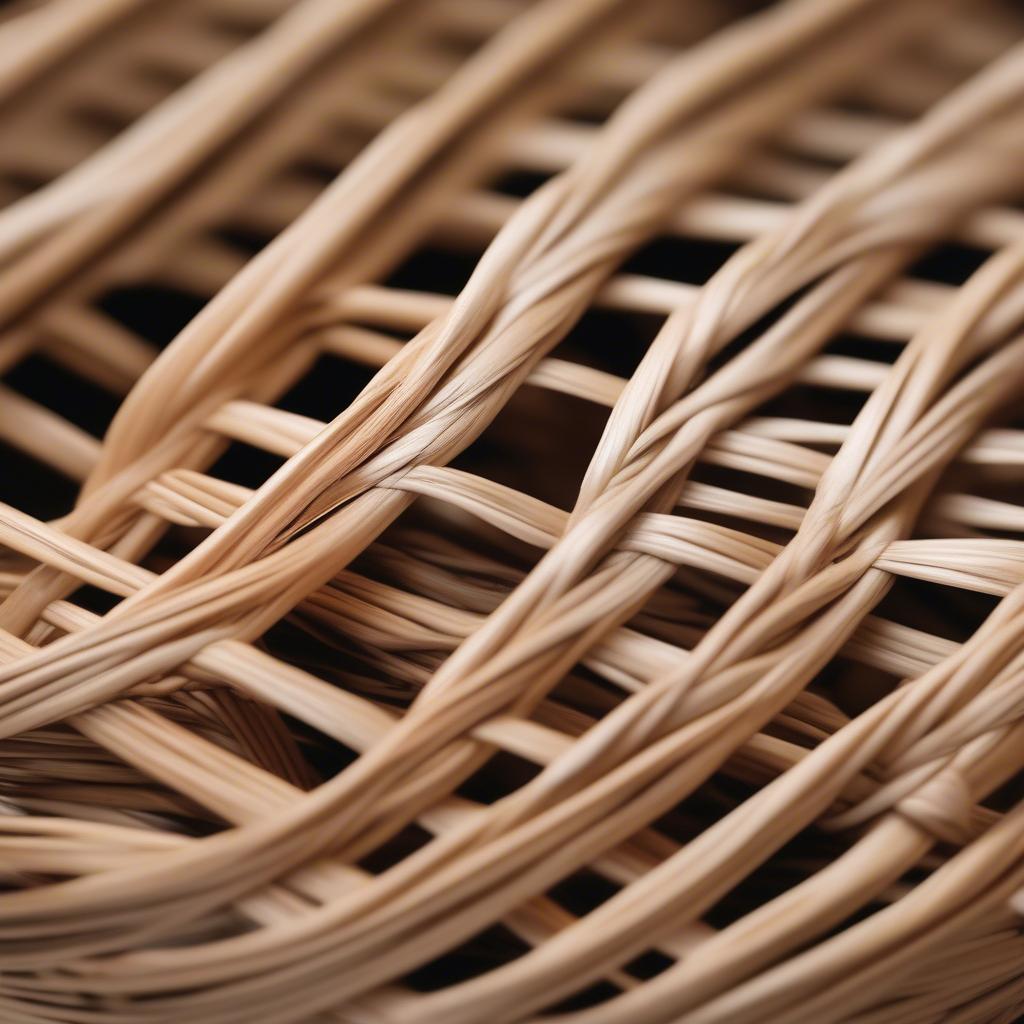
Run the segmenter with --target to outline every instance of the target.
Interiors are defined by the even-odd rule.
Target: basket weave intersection
[[[685,1024],[1006,1022],[1024,1015],[1024,8],[980,0],[113,0],[18,0],[0,9],[0,834],[0,1022],[15,1024]]]

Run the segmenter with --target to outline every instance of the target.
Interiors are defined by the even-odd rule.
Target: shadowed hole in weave
[[[225,243],[230,247],[243,253],[248,257],[254,256],[268,244],[274,236],[269,233],[246,226],[229,224],[213,232],[214,237]]]
[[[559,706],[570,709],[594,720],[599,720],[615,708],[625,697],[623,689],[582,664],[578,664],[561,678],[551,691],[547,702],[553,708]],[[569,728],[570,735],[579,735],[583,730]],[[542,707],[534,717],[544,717],[546,709]],[[560,721],[559,728],[566,728]]]
[[[209,474],[222,480],[254,489],[258,488],[279,468],[284,464],[285,459],[243,442],[233,440],[209,469]]]
[[[100,310],[137,335],[161,347],[166,347],[206,304],[206,298],[187,290],[151,281],[111,289],[96,301],[96,305]]]
[[[405,707],[420,687],[393,679],[369,660],[368,651],[351,638],[343,627],[334,628],[313,616],[300,604],[284,619],[271,628],[261,641],[277,658],[350,692],[357,693],[384,704]]]
[[[855,419],[869,396],[864,392],[853,389],[828,388],[807,384],[795,384],[761,406],[756,414],[760,416],[801,419],[814,422],[849,425]]]
[[[716,186],[715,193],[740,199],[774,203],[789,203],[793,200],[790,192],[769,176],[761,175],[753,177],[748,169],[744,168],[734,175],[728,174]]]
[[[301,201],[294,204],[272,229],[251,227],[236,218],[230,219],[218,229],[214,230],[213,234],[244,252],[254,253],[260,250],[293,220],[298,218],[337,176],[343,168],[313,159],[302,159],[291,165],[283,172],[272,179],[265,188],[270,195],[279,188],[291,196],[301,195]],[[356,129],[346,127],[345,138],[350,139],[358,134]]]
[[[427,830],[414,824],[406,826],[371,853],[358,862],[360,867],[372,874],[381,875],[427,845],[433,837]]]
[[[664,321],[664,317],[659,314],[617,310],[590,308],[551,352],[552,357],[579,364],[627,379],[633,374]]]
[[[3,379],[6,385],[33,401],[57,413],[63,418],[95,437],[102,437],[118,406],[118,399],[93,382],[74,373],[60,364],[42,354],[30,354],[9,371]]]
[[[9,190],[17,194],[17,198],[35,191],[47,183],[48,179],[37,175],[16,171],[4,170],[0,175],[0,187],[5,193]],[[5,207],[17,200],[12,196],[8,201],[0,205]]]
[[[552,1006],[545,1008],[544,1013],[561,1014],[579,1011],[598,1006],[611,1000],[620,995],[622,990],[611,982],[605,981],[600,981],[584,988],[571,996]]]
[[[339,741],[319,731],[315,726],[281,711],[281,718],[298,747],[302,756],[318,778],[325,782],[333,778],[357,759],[357,753]]]
[[[82,127],[99,135],[106,139],[110,139],[119,134],[131,123],[134,118],[120,110],[109,110],[97,104],[76,107],[68,112],[68,118],[78,127]]]
[[[484,29],[479,25],[475,25],[455,19],[451,20],[446,19],[427,28],[421,38],[425,49],[450,58],[453,64],[461,63],[484,45],[490,37],[493,29]],[[518,17],[529,4],[518,0],[505,5],[506,12],[501,22],[502,26]],[[500,32],[502,27],[497,26],[496,30]]]
[[[954,586],[900,576],[895,578],[892,586],[875,610],[876,614],[961,644],[969,639],[996,607],[1000,598]]]
[[[170,65],[164,62],[148,61],[131,69],[132,78],[143,84],[152,83],[164,89],[168,94],[179,88],[193,76],[178,66]]]
[[[749,793],[754,792],[750,786],[733,778],[724,769],[707,776],[696,788],[681,794],[677,803],[648,825],[652,835],[666,839],[681,847],[695,839],[710,827],[738,808]],[[658,861],[664,858],[663,848],[654,845],[652,852]],[[634,840],[642,846],[649,845],[641,834]]]
[[[566,510],[573,508],[585,472],[602,433],[607,416],[607,409],[585,400],[539,388],[522,388],[515,393],[481,435],[450,463],[454,468],[475,474]]]
[[[157,574],[164,572],[175,564],[204,539],[208,532],[205,527],[170,524],[169,528],[149,551],[139,560],[139,564]]]
[[[274,404],[277,408],[325,422],[329,422],[346,409],[372,379],[377,370],[331,354],[321,354],[315,361],[308,371],[283,394]]]
[[[642,954],[625,965],[624,969],[627,973],[640,980],[650,980],[671,967],[677,962],[669,956],[656,950],[652,950]]]
[[[624,95],[621,89],[604,84],[603,86],[596,86],[586,94],[575,97],[562,105],[557,113],[560,119],[578,124],[599,127],[603,125]]]
[[[352,564],[353,569],[400,589],[418,593],[450,606],[481,614],[492,612],[540,557],[538,549],[513,538],[502,531],[441,501],[422,497]]]
[[[674,236],[662,236],[648,243],[626,260],[621,269],[625,273],[648,275],[667,280],[697,285],[705,283],[726,261],[739,248],[735,244],[713,239],[679,238]]]
[[[827,833],[812,825],[802,830],[775,851],[768,852],[761,863],[748,873],[703,915],[704,921],[715,929],[721,930],[741,920],[753,911],[790,891],[835,861],[850,848],[855,839],[853,835]]]
[[[783,140],[765,143],[763,151],[770,156],[779,159],[803,172],[814,171],[821,173],[823,177],[830,176],[851,162],[844,158],[811,151]]]
[[[87,584],[77,588],[68,598],[69,601],[98,615],[104,615],[118,605],[123,598],[115,594],[95,586]]]
[[[7,767],[23,763],[15,755],[20,746],[44,743],[35,777],[0,779],[0,800],[19,806],[40,799],[59,800],[67,808],[66,817],[90,819],[113,813],[125,816],[146,828],[156,827],[170,832],[198,836],[210,835],[228,826],[224,820],[188,797],[152,778],[64,724],[56,723],[0,742]],[[144,699],[139,702],[173,718],[174,697],[156,701]]]
[[[817,945],[829,940],[868,920],[880,911],[892,906],[904,894],[911,891],[929,878],[932,873],[931,869],[922,865],[916,865],[907,871],[892,885],[878,893],[864,894],[860,905],[840,921],[822,930],[815,943]],[[934,853],[924,855],[929,859],[934,859]],[[853,838],[851,834],[849,845],[853,845]],[[828,866],[823,863],[822,867]]]
[[[479,253],[454,252],[448,249],[431,246],[425,246],[418,249],[390,274],[384,283],[385,287],[431,292],[452,296],[457,295],[462,289],[476,265]]]
[[[607,421],[608,408],[600,403],[538,387],[525,387],[516,392],[474,444],[452,464],[567,510],[574,506],[579,487]],[[662,320],[659,316],[590,309],[551,352],[551,357],[627,378],[634,372]]]
[[[875,98],[864,95],[862,91],[852,93],[848,91],[844,91],[829,100],[829,106],[837,112],[872,118],[884,116],[905,122],[906,116],[894,116],[894,112],[885,108],[883,104]]]
[[[842,356],[865,360],[890,367],[902,353],[904,345],[885,339],[871,338],[851,333],[843,333],[831,341],[823,350],[825,354]]]
[[[423,992],[436,991],[480,976],[512,962],[533,949],[505,925],[498,924],[486,929],[460,945],[418,968],[403,979],[412,990]],[[585,869],[562,881],[546,895],[574,915],[587,913],[602,903],[618,890],[618,886]],[[559,1010],[579,1009],[605,1001],[619,993],[620,989],[609,982],[586,986],[584,990],[559,1004]],[[646,969],[652,969],[649,961]]]
[[[646,600],[643,606],[625,625],[686,651],[694,647],[707,630],[742,593],[745,585],[703,568],[683,563],[677,567],[669,581]]]
[[[315,188],[319,191],[331,184],[340,172],[341,168],[330,162],[312,155],[299,158],[289,169],[288,174]],[[355,130],[346,126],[345,134],[346,138]]]
[[[812,286],[810,283],[795,289],[772,307],[743,329],[725,341],[718,350],[713,353],[708,361],[704,377],[712,377],[762,338],[805,296]]]
[[[339,643],[331,646],[331,657],[316,663],[305,658],[306,667],[322,677],[334,681],[345,689],[385,706],[402,709],[407,708],[417,696],[431,675],[440,666],[440,657],[376,650],[371,646],[363,647],[340,632],[336,635]],[[323,636],[322,627],[316,635]],[[296,615],[301,617],[301,609]]]
[[[991,793],[981,802],[981,806],[1002,814],[1012,811],[1024,797],[1024,770],[1015,774]]]
[[[578,870],[560,881],[546,892],[548,897],[576,918],[583,917],[599,907],[621,890],[621,886],[589,869],[584,868]]]
[[[406,515],[395,532],[386,534],[383,542],[372,546],[356,564],[368,575],[389,585],[426,596],[442,604],[481,616],[491,613],[540,557],[540,549],[521,541],[443,501],[422,496]],[[428,549],[424,527],[428,523],[442,542],[435,553]],[[414,524],[414,530],[405,531],[408,524]]]
[[[71,511],[78,493],[79,485],[57,470],[38,461],[20,450],[0,441],[0,501],[42,521],[58,518]]]
[[[203,13],[203,27],[208,32],[223,36],[232,42],[241,43],[263,31],[267,25],[268,19],[259,15],[258,10],[247,10],[242,6],[235,6],[221,9],[214,8]]]
[[[960,243],[945,243],[930,250],[909,268],[908,276],[934,282],[951,285],[961,285],[974,273],[978,270],[991,254],[988,250]]]
[[[681,567],[669,581],[655,591],[646,601],[643,606],[627,623],[629,627],[643,633],[666,641],[683,650],[693,648],[714,618],[708,614],[705,600],[688,589],[686,569]]]
[[[504,751],[498,751],[479,769],[457,789],[457,795],[481,804],[493,804],[505,796],[515,792],[539,774],[541,768],[526,759]]]
[[[531,194],[549,179],[549,175],[540,172],[522,169],[518,169],[503,173],[490,183],[489,188],[494,191],[509,196],[524,198]]]
[[[421,966],[404,977],[403,982],[416,992],[432,992],[475,978],[499,967],[512,962],[531,950],[530,946],[503,925],[494,925],[480,932],[464,943]]]
[[[901,677],[880,667],[866,664],[852,657],[838,656],[821,670],[814,685],[808,689],[825,697],[842,712],[852,718],[860,714],[885,697],[901,683]]]

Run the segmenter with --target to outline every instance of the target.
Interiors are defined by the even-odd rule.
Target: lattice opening
[[[113,289],[98,300],[96,309],[158,348],[166,347],[203,308],[206,298],[184,289],[154,282],[141,282],[136,284]]]

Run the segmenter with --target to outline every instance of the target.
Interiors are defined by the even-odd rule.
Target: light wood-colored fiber
[[[0,883],[0,1022],[84,1024],[353,1024],[1011,1022],[1024,1013],[1024,179],[1024,12],[1008,3],[907,0],[347,0],[45,0],[0,11]]]

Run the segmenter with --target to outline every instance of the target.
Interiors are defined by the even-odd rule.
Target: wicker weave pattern
[[[0,519],[0,1020],[88,1022],[446,1022],[1013,1021],[1024,1005],[1017,891],[1024,888],[1024,814],[1013,785],[1024,764],[1024,562],[1019,401],[1024,383],[1024,217],[1019,208],[1024,127],[1024,22],[1009,8],[900,0],[788,0],[753,14],[736,5],[608,0],[247,0],[51,0],[0,22],[0,42],[16,57],[0,73],[0,131],[25,141],[0,157],[1,440],[8,451],[76,482],[74,507],[40,511],[13,478]],[[73,392],[30,393],[40,364],[119,405],[102,441],[80,425]],[[155,309],[135,332],[118,312],[131,292],[208,302],[178,330]],[[930,280],[923,257],[951,244],[974,257],[958,280]]]

